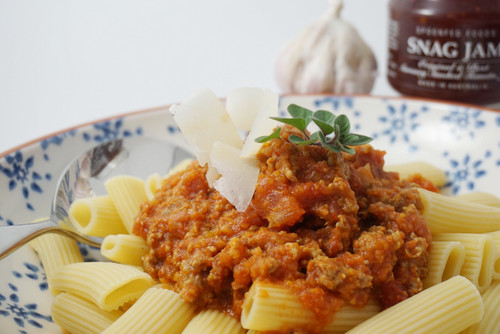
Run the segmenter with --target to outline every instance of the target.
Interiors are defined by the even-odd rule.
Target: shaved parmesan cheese
[[[242,87],[232,91],[227,95],[226,102],[226,110],[239,130],[250,131],[253,123],[261,108],[278,108],[273,104],[277,103],[278,96],[273,92],[266,89],[250,87]]]
[[[206,176],[208,183],[218,191],[239,211],[245,211],[252,199],[259,172],[258,162],[256,156],[261,144],[255,142],[255,138],[269,134],[277,124],[270,117],[278,115],[279,96],[268,90],[257,88],[240,88],[230,93],[226,99],[226,108],[213,92],[208,89],[202,89],[180,105],[172,106],[170,110],[187,141],[192,145],[196,156],[200,165],[208,165]],[[249,133],[244,145],[238,132],[238,128]]]
[[[208,163],[208,169],[206,173],[206,177],[208,184],[212,187],[214,187],[214,184],[217,179],[221,176],[220,174],[210,161]]]
[[[278,116],[278,112],[279,96],[275,93],[266,89],[245,87],[234,90],[228,94],[226,101],[226,108],[233,121],[240,130],[250,131],[247,137],[241,153],[241,157],[250,157],[258,152],[262,144],[255,142],[256,138],[271,133],[277,123],[269,117]]]
[[[174,118],[186,139],[193,147],[194,152],[201,166],[209,162],[212,146],[217,140],[233,146],[237,148],[241,148],[243,144],[236,127],[232,121],[220,99],[209,89],[205,88],[196,93],[181,104],[170,108]]]
[[[221,142],[216,142],[213,146],[210,158],[213,165],[222,176],[214,182],[214,188],[220,192],[238,211],[245,211],[250,203],[253,196],[259,173],[258,164],[256,158],[241,158],[239,149]]]

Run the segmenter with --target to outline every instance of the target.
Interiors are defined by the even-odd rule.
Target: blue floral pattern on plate
[[[456,135],[457,140],[461,139],[463,136],[468,137],[474,137],[475,132],[486,126],[486,122],[482,118],[482,110],[465,107],[456,107],[451,109],[447,115],[443,116],[442,120],[452,125],[451,132]]]
[[[143,131],[141,125],[134,128],[124,128],[123,123],[123,118],[118,118],[120,119],[104,121],[93,125],[93,132],[83,132],[83,137],[85,141],[93,141],[96,143],[101,143],[106,141],[115,139],[120,138],[129,137],[135,135],[142,135]]]
[[[30,300],[25,302],[27,296],[20,287],[26,284],[37,286],[40,293],[45,293],[48,288],[45,275],[41,267],[34,264],[25,262],[21,271],[11,270],[11,280],[5,287],[1,287],[2,291],[0,294],[0,315],[11,321],[18,329],[18,333],[31,333],[35,330],[42,329],[48,324],[53,324],[50,314],[41,313],[38,303]],[[2,272],[3,276],[6,273]]]
[[[359,133],[374,136],[373,146],[386,151],[387,164],[422,160],[429,161],[446,172],[449,181],[443,191],[451,194],[472,191],[487,191],[500,196],[499,178],[500,172],[500,114],[476,107],[402,98],[387,98],[319,95],[315,96],[285,96],[280,99],[281,114],[291,102],[313,109],[326,109],[338,114],[345,113],[351,118],[351,126]],[[63,132],[22,148],[18,151],[0,157],[0,225],[20,224],[49,215],[52,198],[59,176],[67,164],[80,153],[105,140],[131,136],[148,136],[168,140],[185,147],[186,143],[166,108],[121,116]],[[50,316],[50,303],[52,296],[48,289],[44,272],[35,253],[27,245],[0,262],[0,329],[7,333],[62,333]],[[81,251],[86,261],[93,261],[99,258],[96,249],[81,245]]]
[[[33,211],[34,207],[31,201],[30,195],[34,193],[39,194],[43,193],[41,182],[46,181],[50,181],[52,177],[50,173],[42,175],[34,169],[35,160],[34,156],[25,156],[20,150],[11,155],[7,155],[2,163],[0,163],[0,173],[6,177],[9,191],[19,191],[24,199],[26,204],[26,208]]]
[[[377,138],[380,136],[387,136],[391,143],[395,143],[397,141],[402,141],[408,145],[408,149],[412,151],[418,150],[418,146],[417,143],[412,142],[412,138],[411,134],[419,128],[420,122],[420,115],[428,111],[427,105],[422,105],[416,109],[407,103],[402,103],[398,105],[391,103],[391,101],[386,101],[387,114],[381,115],[378,119],[379,123],[382,124],[381,131],[373,133],[373,137]]]
[[[466,191],[472,191],[476,190],[476,180],[487,176],[488,172],[484,167],[486,160],[491,157],[491,151],[486,151],[482,157],[476,158],[472,158],[470,154],[465,154],[460,160],[455,157],[449,159],[450,169],[445,171],[448,181],[445,187],[450,187],[452,191],[452,194],[457,194],[463,189]],[[443,153],[444,156],[448,156],[451,154],[447,151]]]

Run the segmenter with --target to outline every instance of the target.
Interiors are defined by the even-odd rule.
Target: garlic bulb
[[[275,66],[275,73],[278,86],[286,93],[324,93],[328,92],[352,94],[357,93],[369,93],[373,87],[376,76],[377,64],[375,57],[371,49],[363,40],[353,25],[341,18],[340,13],[343,6],[342,0],[330,0],[330,7],[328,12],[307,27],[293,40],[282,49],[277,58]]]

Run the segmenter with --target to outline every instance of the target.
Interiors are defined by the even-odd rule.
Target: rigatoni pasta
[[[55,271],[62,266],[73,263],[83,262],[83,258],[76,241],[65,236],[57,234],[47,233],[32,240],[29,244],[37,253],[43,266],[49,288],[52,293],[55,293],[52,282]]]
[[[429,254],[428,271],[427,277],[423,281],[424,288],[427,288],[455,276],[460,274],[465,258],[465,248],[459,241],[438,241],[434,240]]]
[[[495,244],[497,252],[497,255],[494,261],[493,272],[493,279],[500,279],[500,231],[495,231],[497,232],[491,232],[490,234],[493,238],[493,240]]]
[[[267,331],[287,329],[291,329],[315,322],[314,314],[309,310],[304,308],[297,296],[287,289],[270,283],[262,282],[254,282],[246,296],[242,308],[241,320],[242,326],[246,329],[251,329],[259,331]]]
[[[161,186],[162,178],[160,174],[158,173],[153,173],[146,178],[145,183],[145,192],[146,196],[149,200],[153,199],[156,192]]]
[[[53,320],[62,328],[72,334],[99,334],[119,318],[124,313],[119,310],[107,311],[102,310],[95,304],[87,300],[70,293],[61,293],[55,297],[51,308]]]
[[[70,220],[80,233],[90,236],[103,237],[112,234],[128,233],[109,195],[102,196],[98,196],[78,199],[70,205],[69,216]]]
[[[442,187],[446,182],[446,176],[445,172],[441,169],[436,167],[429,163],[422,161],[416,161],[414,162],[406,163],[389,165],[385,167],[386,170],[398,173],[401,179],[405,179],[412,175],[417,173],[429,180],[437,187]]]
[[[371,298],[363,308],[356,308],[352,306],[348,305],[344,306],[335,314],[332,322],[326,326],[322,332],[324,334],[330,334],[343,333],[358,325],[364,321],[379,313],[381,310],[380,304]]]
[[[148,176],[145,182],[145,190],[147,198],[150,200],[153,198],[156,192],[161,186],[163,179],[171,175],[186,169],[189,164],[194,160],[191,159],[184,159],[179,163],[167,172],[167,174],[163,177],[158,173],[154,173]]]
[[[194,316],[181,334],[197,334],[201,333],[222,334],[245,334],[246,332],[243,328],[238,320],[220,311],[212,309],[206,309],[208,310],[203,310]]]
[[[487,291],[482,295],[484,307],[484,315],[480,322],[473,325],[463,332],[462,334],[473,334],[500,333],[500,281],[495,281]]]
[[[446,281],[433,286],[383,311],[347,332],[349,334],[363,334],[367,333],[374,334],[398,334],[457,333],[480,321],[484,312],[483,302],[480,294],[474,285],[467,279],[461,276],[456,276]]]
[[[292,330],[301,326],[309,326],[313,325],[317,322],[314,314],[303,306],[298,297],[291,291],[281,286],[266,282],[257,281],[253,283],[252,287],[247,294],[242,308],[241,323],[245,329],[260,331]],[[327,325],[323,331],[325,333],[334,333],[340,331],[346,331],[376,314],[380,311],[380,306],[371,300],[364,308],[356,308],[349,306],[345,306],[338,311],[334,316],[332,322]]]
[[[168,172],[165,176],[166,177],[182,171],[186,169],[193,161],[193,159],[185,159],[183,160],[171,169]]]
[[[126,234],[119,234],[117,235],[113,234],[105,237],[101,245],[100,251],[103,256],[111,261],[138,266],[142,266],[142,256],[147,252],[149,248],[143,238],[134,235]]]
[[[176,293],[165,288],[160,284],[150,288],[115,322],[104,331],[103,334],[120,334],[124,333],[145,334],[158,334],[162,333],[177,334],[181,334],[184,329],[195,314],[195,310],[193,306],[185,301]]]
[[[484,192],[472,192],[468,193],[456,195],[455,194],[454,198],[475,203],[486,205],[494,207],[500,207],[500,198],[490,193]]]
[[[433,235],[434,241],[458,241],[465,247],[465,259],[460,274],[470,280],[477,287],[480,292],[484,292],[490,285],[493,277],[493,270],[494,262],[497,256],[497,251],[491,235],[487,234],[457,233],[442,233]]]
[[[147,197],[145,189],[145,181],[139,178],[130,176],[116,176],[111,178],[105,182],[105,187],[128,233],[132,233],[132,227],[134,223],[134,219],[139,209],[140,205],[146,201]]]
[[[500,208],[465,201],[433,192],[423,189],[418,189],[423,203],[424,208],[422,213],[432,233],[448,233],[452,232],[467,233],[485,233],[500,230]]]
[[[92,301],[102,309],[108,311],[117,309],[125,303],[138,298],[149,288],[154,284],[153,279],[147,274],[137,268],[132,266],[114,263],[100,262],[83,262],[66,265],[57,269],[54,274],[53,279],[53,288],[55,291],[68,292]]]

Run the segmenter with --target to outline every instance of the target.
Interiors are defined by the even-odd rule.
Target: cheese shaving
[[[255,138],[267,134],[275,125],[269,117],[278,115],[279,96],[268,90],[256,88],[240,88],[230,93],[227,98],[225,106],[210,89],[206,88],[199,91],[181,104],[172,106],[170,110],[181,131],[192,148],[201,166],[208,164],[208,170],[206,175],[208,183],[218,191],[239,211],[245,211],[250,203],[254,193],[259,171],[256,155],[260,148],[261,144],[255,142]],[[244,145],[238,130],[249,132]]]

